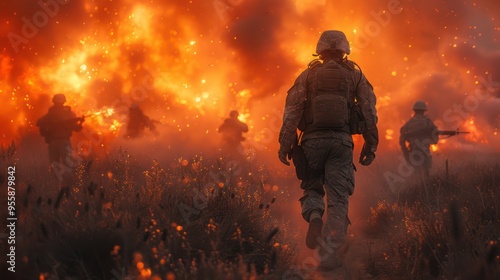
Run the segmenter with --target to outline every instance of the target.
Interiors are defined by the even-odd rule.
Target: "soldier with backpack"
[[[364,166],[370,165],[374,159],[378,143],[377,115],[375,107],[376,99],[372,87],[355,63],[347,59],[350,49],[346,36],[341,31],[329,30],[322,33],[317,44],[316,52],[320,59],[313,60],[303,72],[299,75],[294,84],[288,91],[284,112],[283,121],[279,137],[280,148],[278,154],[280,161],[289,166],[288,159],[293,158],[304,194],[300,200],[303,218],[309,223],[305,244],[312,249],[319,247],[320,264],[319,269],[323,271],[331,271],[339,267],[341,263],[338,254],[339,248],[345,241],[347,232],[349,196],[353,194],[354,188],[353,143],[351,134],[363,134],[364,142],[359,161]],[[324,196],[327,196],[326,221],[324,228],[322,216],[325,210]],[[297,128],[302,132],[299,138],[297,135]],[[305,155],[302,160],[299,155]]]
[[[53,168],[55,163],[64,166],[68,166],[70,161],[69,157],[72,150],[70,140],[73,131],[77,132],[82,130],[83,117],[76,117],[69,106],[64,106],[66,99],[65,95],[61,94],[55,94],[52,100],[54,105],[48,109],[48,113],[41,117],[36,124],[39,128],[41,136],[44,137],[45,141],[48,145],[50,163]]]

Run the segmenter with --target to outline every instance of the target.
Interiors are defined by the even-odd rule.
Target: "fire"
[[[394,135],[394,130],[392,129],[387,129],[386,132],[385,139],[390,140],[392,140]]]
[[[465,139],[470,142],[480,143],[484,144],[488,144],[489,142],[488,138],[487,138],[485,133],[477,126],[473,116],[470,116],[466,121],[463,126],[463,130],[471,133],[465,135]]]
[[[115,108],[104,108],[98,111],[90,110],[85,114],[85,124],[91,126],[99,131],[106,131],[111,134],[116,134],[119,130],[124,124],[126,120],[124,116],[115,116]]]
[[[3,146],[24,133],[37,133],[34,123],[49,109],[51,96],[57,93],[65,94],[69,105],[79,115],[96,114],[87,118],[84,124],[111,140],[118,138],[127,121],[127,108],[137,103],[149,117],[160,121],[171,129],[169,133],[196,134],[202,131],[213,136],[220,121],[232,110],[240,111],[240,119],[254,129],[274,127],[268,116],[281,115],[271,110],[282,110],[286,93],[296,77],[312,58],[319,35],[325,29],[342,29],[351,43],[351,59],[357,61],[373,86],[378,97],[379,131],[384,132],[386,141],[381,141],[381,148],[394,148],[399,128],[411,113],[411,104],[420,98],[428,102],[433,119],[440,117],[455,104],[464,104],[463,92],[483,86],[489,74],[498,72],[497,54],[489,51],[499,35],[485,27],[461,28],[460,17],[432,17],[431,22],[421,23],[419,15],[444,10],[474,11],[489,19],[487,6],[480,10],[465,1],[459,9],[446,2],[429,5],[410,3],[403,14],[398,1],[372,1],[357,5],[355,18],[350,1],[337,1],[335,10],[329,1],[259,1],[255,0],[214,2],[175,1],[158,1],[153,4],[123,0],[102,3],[86,0],[79,4],[71,2],[60,6],[44,26],[36,25],[35,13],[48,13],[34,1],[29,3],[10,1],[5,8],[6,14],[0,26],[0,31],[6,38],[0,57],[0,103],[6,105],[0,114],[1,142]],[[491,144],[485,133],[494,138],[493,130],[468,123],[462,128],[472,132],[464,138],[468,142]],[[489,112],[475,110],[477,120],[492,119]],[[247,134],[250,142],[261,136],[257,132]],[[422,31],[431,32],[431,36],[414,36]],[[436,46],[436,52],[428,52],[428,46]],[[310,16],[320,10],[321,16]]]

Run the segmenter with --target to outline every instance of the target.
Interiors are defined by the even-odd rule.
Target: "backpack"
[[[318,59],[309,64],[310,71],[308,74],[308,94],[305,107],[304,116],[299,124],[299,130],[306,132],[318,130],[340,130],[348,132],[351,134],[362,134],[365,128],[365,121],[363,115],[355,97],[350,92],[348,76],[349,71],[354,71],[355,62],[347,61],[341,64],[332,60],[322,63]]]
[[[317,67],[313,73],[314,77],[312,82],[313,90],[310,96],[311,100],[311,109],[312,125],[319,129],[342,129],[348,122],[348,102],[349,88],[346,75],[341,66],[336,62],[331,60]]]

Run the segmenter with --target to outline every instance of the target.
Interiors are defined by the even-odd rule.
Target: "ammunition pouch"
[[[323,172],[322,170],[316,170],[309,167],[308,161],[303,148],[302,145],[298,145],[296,142],[292,149],[292,161],[295,167],[297,178],[300,180],[306,180],[322,176]]]
[[[342,96],[334,94],[324,94],[316,96],[312,101],[313,126],[320,129],[331,129],[342,128],[346,124],[348,119],[347,100]]]
[[[365,131],[366,127],[366,123],[360,107],[356,102],[351,108],[349,121],[350,133],[353,135],[357,134],[361,134]]]

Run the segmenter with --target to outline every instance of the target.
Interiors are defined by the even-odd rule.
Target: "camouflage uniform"
[[[326,190],[327,200],[327,220],[322,234],[325,243],[321,244],[320,253],[325,257],[321,258],[320,266],[327,267],[334,267],[337,260],[335,255],[338,249],[345,241],[348,223],[348,208],[349,196],[353,194],[354,188],[353,142],[348,125],[338,129],[317,129],[307,124],[306,117],[309,104],[307,100],[310,93],[313,89],[316,68],[321,67],[322,62],[312,62],[308,68],[299,75],[287,96],[279,139],[280,145],[280,160],[286,164],[282,158],[284,153],[288,154],[289,147],[293,145],[297,137],[296,133],[297,127],[304,132],[301,143],[310,168],[314,170],[322,170],[323,175],[302,180],[300,187],[304,190],[304,196],[300,200],[303,218],[310,223],[310,214],[315,211],[323,215],[325,207],[323,198]],[[363,165],[369,165],[374,158],[378,143],[377,117],[375,107],[376,99],[371,86],[360,70],[355,68],[353,63],[344,59],[334,59],[346,76],[350,96],[356,98],[365,118],[366,126],[363,136],[365,143],[362,153],[362,157],[370,155],[371,159],[366,161],[360,159]],[[329,60],[325,60],[322,64],[326,64]]]
[[[400,128],[400,137],[399,142],[406,160],[414,167],[418,170],[423,171],[425,176],[429,176],[429,172],[432,165],[432,156],[430,150],[430,145],[438,143],[438,136],[437,132],[438,130],[436,126],[428,116],[423,114],[427,107],[423,107],[424,109],[420,110],[416,110],[414,116]]]
[[[65,99],[64,97],[64,102],[54,102],[54,106],[50,107],[48,113],[38,120],[36,125],[40,128],[40,132],[48,145],[49,155],[49,159],[52,166],[55,163],[59,163],[67,167],[69,160],[69,156],[72,150],[70,142],[70,138],[73,131],[81,131],[82,127],[81,122],[83,122],[83,118],[78,118],[71,110],[70,106],[63,106]],[[55,95],[58,97],[61,95]]]

